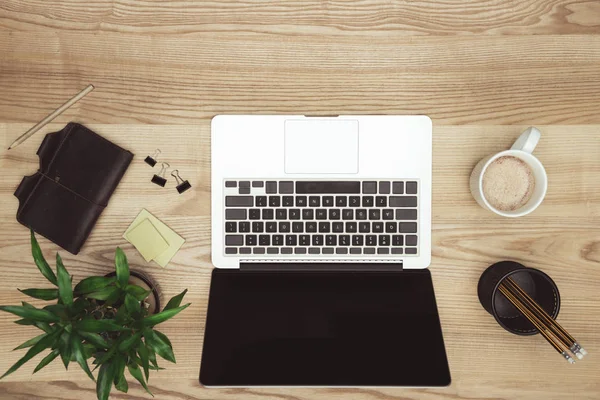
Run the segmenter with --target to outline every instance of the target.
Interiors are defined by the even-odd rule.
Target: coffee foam
[[[524,206],[529,201],[533,194],[535,187],[535,180],[533,172],[527,163],[517,157],[511,156],[502,156],[495,160],[487,167],[483,176],[483,193],[486,199],[491,206],[501,211],[514,211]]]

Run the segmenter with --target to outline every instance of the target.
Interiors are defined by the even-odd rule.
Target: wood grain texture
[[[152,375],[149,383],[157,399],[396,400],[515,399],[600,399],[600,267],[600,8],[597,1],[557,0],[475,1],[263,1],[56,0],[4,0],[0,2],[0,145],[4,150],[12,140],[90,82],[98,89],[15,150],[0,152],[0,304],[15,304],[24,298],[16,289],[46,285],[30,258],[27,231],[15,221],[17,199],[12,195],[22,176],[35,172],[38,162],[35,153],[45,133],[62,128],[67,121],[79,121],[137,155],[79,256],[60,251],[74,279],[110,271],[115,247],[123,246],[132,263],[157,278],[165,299],[187,287],[192,306],[160,329],[172,338],[178,363]],[[433,259],[431,267],[453,380],[447,389],[204,389],[197,383],[210,275],[210,118],[218,113],[393,114],[428,114],[434,121],[433,210]],[[541,337],[518,338],[503,331],[479,304],[475,289],[480,274],[489,264],[507,258],[544,270],[556,280],[563,298],[559,321],[590,350],[590,357],[572,367],[563,361]],[[478,159],[505,148],[530,124],[540,127],[543,137],[535,153],[548,169],[549,189],[545,201],[532,215],[515,220],[504,219],[479,208],[468,191],[468,176]],[[32,376],[29,364],[0,383],[0,399],[93,399],[95,385],[75,367],[66,374],[57,362]],[[188,240],[166,270],[148,263],[120,236],[142,207],[147,208]],[[172,187],[163,189],[148,182],[153,172],[142,160],[157,147],[194,187],[180,197]],[[6,370],[22,353],[9,351],[34,333],[30,328],[12,324],[13,316],[0,313],[0,371]],[[130,382],[130,392],[112,398],[135,400],[148,398],[137,384]],[[51,260],[58,247],[41,238],[44,254]]]

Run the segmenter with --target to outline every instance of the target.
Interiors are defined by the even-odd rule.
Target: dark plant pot
[[[147,299],[145,300],[149,305],[148,310],[149,314],[155,314],[159,312],[161,307],[159,289],[158,284],[153,281],[149,276],[141,272],[130,270],[130,276],[129,283],[142,287],[146,290],[150,290],[151,292]],[[116,272],[112,272],[104,276],[111,277],[116,276]]]

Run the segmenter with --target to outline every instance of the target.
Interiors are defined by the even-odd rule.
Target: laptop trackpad
[[[358,155],[359,129],[357,120],[319,119],[309,120],[285,120],[285,172],[289,174],[305,173],[316,174],[323,174],[337,173],[341,174],[358,173]]]

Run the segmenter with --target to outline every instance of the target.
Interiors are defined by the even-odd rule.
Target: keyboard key
[[[253,249],[253,253],[256,254],[265,254],[265,248],[261,247],[256,247],[254,248]]]
[[[392,186],[392,190],[393,194],[404,194],[404,182],[393,182]]]
[[[369,219],[372,220],[379,220],[381,216],[381,210],[377,209],[370,209],[369,212]]]
[[[416,246],[418,242],[418,237],[415,235],[407,235],[406,238],[406,245],[409,246]]]
[[[273,194],[277,193],[277,182],[273,181],[267,181],[266,183],[265,192],[268,194]]]
[[[374,204],[374,197],[372,196],[363,196],[362,201],[362,206],[365,207],[372,207]]]
[[[274,210],[272,209],[262,209],[262,219],[265,220],[272,220],[274,217]]]
[[[241,195],[246,195],[251,193],[251,189],[249,188],[241,188],[241,186],[238,190],[238,193]]]
[[[307,249],[306,248],[298,247],[294,249],[295,254],[305,254],[307,253]]]
[[[298,181],[296,184],[296,193],[301,194],[343,194],[360,193],[360,182],[354,181],[339,181],[335,182],[327,181],[317,181],[313,182],[303,181]]]
[[[294,183],[291,181],[280,181],[279,184],[279,193],[282,194],[290,194],[294,193]]]
[[[226,222],[225,227],[225,231],[228,233],[236,233],[237,231],[237,226],[236,222]]]
[[[297,244],[297,235],[286,235],[286,246],[296,246]]]
[[[350,254],[354,254],[354,255],[363,253],[361,248],[350,248]]]
[[[296,199],[296,207],[306,207],[307,205],[307,196],[297,196]]]
[[[406,194],[417,194],[417,182],[413,181],[409,182],[406,182]]]
[[[377,250],[377,254],[389,254],[389,248],[378,248]]]
[[[376,194],[377,192],[377,182],[371,181],[364,181],[363,184],[362,193],[365,194]]]
[[[265,231],[271,233],[277,232],[277,223],[275,222],[267,222]]]
[[[322,249],[322,254],[332,254],[334,253],[334,249],[332,248],[327,247]]]
[[[359,232],[364,233],[369,233],[370,231],[370,223],[368,222],[360,222],[359,225]]]
[[[377,196],[375,199],[375,205],[378,207],[387,207],[387,197],[385,196]]]
[[[274,247],[271,247],[267,249],[267,254],[279,254],[279,249]]]
[[[317,232],[317,223],[315,222],[306,222],[305,228],[307,233],[312,233]]]
[[[324,237],[323,235],[313,235],[312,238],[312,245],[315,246],[322,246]]]
[[[253,246],[257,245],[257,235],[246,235],[245,238],[245,245],[248,246]]]
[[[310,196],[309,199],[309,206],[312,207],[320,207],[320,197],[318,196]]]
[[[382,181],[384,182],[379,182],[379,193],[382,194],[389,194],[390,192],[390,182],[386,181]]]
[[[290,231],[290,222],[279,222],[279,232],[282,233],[289,233]]]
[[[251,254],[252,249],[248,247],[242,247],[244,248],[240,248],[239,251],[240,254]]]
[[[328,246],[336,246],[337,244],[337,236],[335,235],[326,235],[325,240],[325,244]]]
[[[254,187],[259,188],[264,187],[264,182],[262,181],[253,181],[252,183],[252,187]]]
[[[237,187],[237,181],[226,181],[225,183],[225,187],[228,188]],[[236,252],[237,254],[237,249]]]
[[[345,231],[348,233],[356,233],[357,231],[357,223],[355,222],[347,222],[345,227]]]
[[[365,238],[365,245],[368,246],[376,246],[377,244],[377,235],[366,235]]]
[[[344,223],[342,222],[333,222],[332,225],[332,232],[338,233],[342,233],[344,230]]]
[[[225,219],[228,220],[242,220],[246,219],[247,215],[247,211],[244,209],[226,209],[225,212]]]
[[[349,199],[349,206],[352,207],[360,207],[360,199],[362,199],[358,196],[350,196]]]
[[[320,254],[320,248],[309,248],[308,251],[309,254]]]
[[[245,233],[250,232],[250,222],[239,222],[239,232],[241,233]]]
[[[340,210],[338,209],[329,209],[329,219],[332,220],[339,220],[340,218]]]
[[[417,254],[417,248],[415,247],[408,247],[410,248],[406,248],[405,251],[406,254],[410,254],[412,255]]]
[[[363,246],[364,240],[364,239],[363,235],[353,235],[352,238],[352,246]]]
[[[233,247],[228,247],[226,248],[225,249],[225,254],[237,254],[238,250],[237,248]]]
[[[399,225],[399,232],[402,233],[416,233],[417,231],[417,223],[413,222],[400,222]]]
[[[267,196],[256,196],[256,206],[259,207],[266,207],[267,205]]]
[[[289,212],[289,219],[294,220],[299,220],[301,216],[300,210],[298,209],[290,209]]]
[[[395,222],[386,222],[385,225],[385,229],[386,233],[396,233],[397,231],[397,223]]]
[[[282,196],[282,203],[284,207],[290,207],[294,206],[294,197],[292,196]]]
[[[242,235],[226,235],[225,238],[225,242],[226,246],[238,246],[243,245],[243,240],[244,236]]]
[[[417,210],[415,209],[396,209],[396,219],[399,220],[416,220],[417,218]]]
[[[257,220],[261,218],[261,210],[259,209],[250,209],[249,212],[249,219],[252,220]]]
[[[334,204],[334,200],[333,196],[323,196],[322,200],[324,208],[325,207],[332,207]]]
[[[403,248],[392,248],[391,250],[392,254],[403,254]]]
[[[373,247],[369,248],[364,248],[363,250],[364,254],[375,254],[375,248],[371,248]]]
[[[347,197],[345,196],[336,196],[335,203],[337,207],[346,207],[347,205]]]
[[[310,235],[299,235],[299,244],[302,246],[309,246],[310,244]]]
[[[350,209],[346,209],[342,210],[342,218],[345,220],[353,220],[354,218],[354,210]]]
[[[392,238],[392,245],[395,246],[403,246],[404,242],[404,236],[402,235],[393,235]]]
[[[240,181],[239,183],[239,187],[242,188],[250,188],[250,181]]]
[[[303,209],[302,212],[302,219],[306,220],[310,220],[314,219],[314,211],[311,209]]]
[[[323,220],[327,219],[327,210],[325,209],[317,209],[316,212],[316,219],[319,220]]]
[[[253,207],[254,203],[254,199],[253,196],[226,196],[225,204],[226,202],[226,207]]]
[[[270,244],[270,235],[259,235],[259,245],[264,246],[269,246]]]
[[[379,233],[383,232],[384,226],[382,222],[374,222],[372,225],[372,231],[375,233]]]
[[[366,220],[367,218],[367,210],[365,209],[357,209],[356,212],[356,219],[359,220]]]
[[[322,233],[329,233],[331,230],[330,222],[320,222],[319,225],[319,232]]]
[[[280,207],[281,203],[280,202],[281,200],[279,196],[269,196],[269,206],[272,207]]]
[[[287,247],[283,248],[281,248],[281,254],[292,254],[293,252],[293,248]]]
[[[303,233],[304,229],[304,223],[302,222],[293,222],[292,225],[292,232],[297,233]]]
[[[390,220],[394,219],[394,214],[393,210],[389,209],[384,209],[383,212],[382,218],[385,220]]]
[[[389,201],[389,206],[392,207],[417,207],[417,197],[415,196],[390,196]]]
[[[379,246],[389,246],[390,244],[390,235],[379,235]]]
[[[338,239],[339,239],[339,245],[342,246],[350,246],[350,235],[340,235]]]
[[[273,246],[281,246],[283,245],[284,237],[283,235],[273,235],[272,238],[272,242]]]
[[[252,232],[255,233],[260,233],[264,232],[264,223],[261,221],[257,221],[259,222],[253,222],[252,225]]]
[[[278,220],[287,219],[287,210],[285,209],[277,209],[276,212],[276,219]]]
[[[348,253],[348,249],[346,248],[338,248],[340,247],[336,248],[336,254],[346,254]]]

